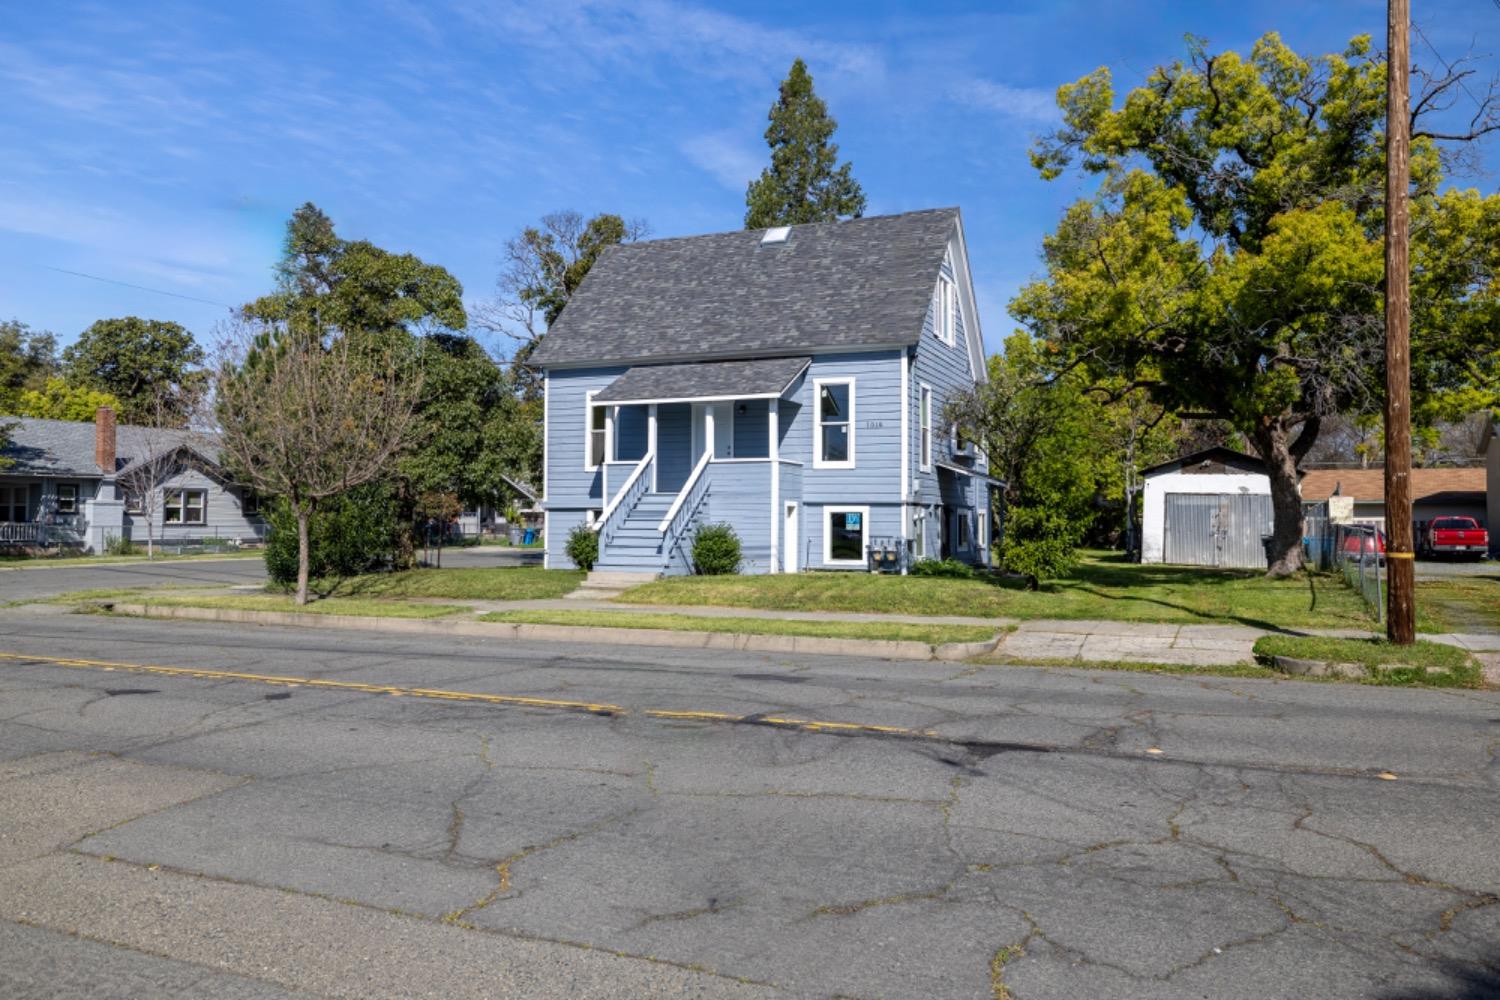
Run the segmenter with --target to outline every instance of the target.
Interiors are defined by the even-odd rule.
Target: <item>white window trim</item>
[[[976,534],[978,551],[988,559],[989,545],[989,518],[986,509],[980,508],[976,510],[977,527]]]
[[[912,515],[913,541],[913,559],[926,559],[926,511],[919,506]]]
[[[162,502],[162,523],[186,526],[202,526],[207,524],[208,490],[201,488],[184,487],[164,490]],[[200,494],[202,498],[199,508],[199,518],[192,520],[188,519],[188,509],[187,496],[194,493]],[[167,521],[166,517],[169,500],[174,494],[179,497],[177,508],[181,515],[179,520]]]
[[[592,424],[593,413],[596,408],[605,410],[604,441],[604,462],[609,461],[613,451],[613,418],[609,412],[610,404],[594,404],[593,399],[601,390],[589,390],[585,394],[583,471],[597,471],[602,463],[590,463],[592,439],[594,431]]]
[[[841,376],[815,379],[813,383],[813,419],[812,424],[814,469],[856,469],[857,455],[856,447],[857,379],[852,376]],[[829,461],[822,458],[822,435],[823,423],[821,409],[821,393],[824,385],[848,385],[848,459],[844,461]]]
[[[77,484],[58,484],[56,499],[58,513],[70,515],[78,513],[79,495],[79,488]],[[67,498],[71,505],[71,509],[64,509],[63,505],[64,501],[63,491],[71,491],[71,496]]]
[[[864,567],[868,565],[868,554],[870,542],[870,507],[866,505],[823,505],[821,512],[822,521],[821,530],[823,538],[823,562],[825,566],[851,567],[856,566]],[[862,528],[861,556],[858,560],[833,559],[831,555],[831,535],[828,522],[831,514],[860,513]]]
[[[955,541],[957,549],[961,551],[973,551],[973,524],[970,510],[958,510],[957,515],[957,537]]]
[[[956,284],[953,279],[945,274],[940,274],[937,287],[934,323],[937,336],[947,346],[953,346],[956,338],[956,325],[955,318],[957,306]]]
[[[933,451],[932,426],[932,390],[930,385],[921,382],[919,392],[919,470],[923,472],[932,472]]]

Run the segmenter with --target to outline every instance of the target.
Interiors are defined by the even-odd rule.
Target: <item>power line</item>
[[[230,304],[150,287],[77,271],[38,263],[37,266],[47,270],[155,294],[232,309],[238,308]]]

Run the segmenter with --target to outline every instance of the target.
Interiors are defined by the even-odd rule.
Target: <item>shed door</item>
[[[1267,564],[1261,538],[1271,532],[1273,519],[1271,497],[1261,494],[1166,494],[1164,534],[1164,561],[1171,564],[1211,566],[1229,568],[1265,568]]]

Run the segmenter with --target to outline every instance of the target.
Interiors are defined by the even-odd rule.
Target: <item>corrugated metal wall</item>
[[[1169,494],[1165,497],[1164,558],[1165,563],[1236,568],[1265,568],[1267,564],[1261,538],[1271,533],[1273,521],[1272,498],[1262,494]]]

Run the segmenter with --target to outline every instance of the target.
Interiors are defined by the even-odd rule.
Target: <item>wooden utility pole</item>
[[[1385,410],[1385,519],[1387,538],[1387,636],[1394,644],[1411,644],[1414,640],[1414,553],[1411,494],[1410,379],[1409,216],[1410,141],[1409,50],[1410,20],[1409,0],[1388,0],[1387,160],[1385,238],[1386,405]]]

